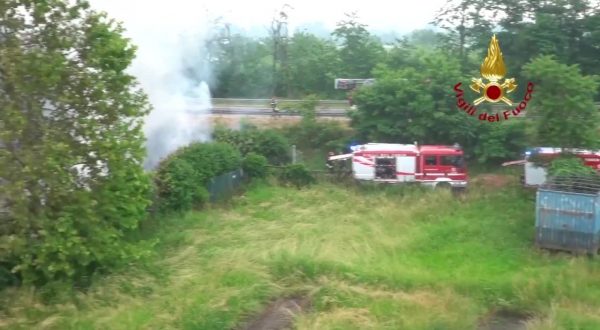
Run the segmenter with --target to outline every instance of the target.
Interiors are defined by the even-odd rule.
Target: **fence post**
[[[292,145],[292,163],[295,164],[296,164],[296,146],[294,145]]]

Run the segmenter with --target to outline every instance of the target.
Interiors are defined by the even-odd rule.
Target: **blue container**
[[[571,251],[575,253],[589,253],[594,254],[598,252],[600,236],[600,193],[591,194],[540,189],[537,191],[536,214],[536,245],[543,248]]]

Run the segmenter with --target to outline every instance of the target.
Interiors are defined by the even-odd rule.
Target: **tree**
[[[233,35],[228,38],[223,40],[222,48],[223,52],[216,52],[215,73],[217,85],[214,91],[214,97],[272,97],[272,81],[273,77],[270,70],[271,62],[271,53],[268,40],[255,40],[239,35]]]
[[[451,144],[457,142],[463,145],[471,145],[475,142],[477,122],[456,108],[456,100],[452,88],[453,82],[462,81],[458,60],[437,51],[427,51],[420,49],[407,56],[408,65],[402,69],[392,70],[385,66],[380,66],[376,71],[377,82],[372,86],[361,87],[355,98],[358,108],[352,115],[352,125],[359,133],[363,139],[380,142],[409,143],[416,141],[423,143],[436,143]]]
[[[434,24],[447,30],[447,44],[462,60],[464,74],[474,65],[473,60],[479,63],[493,30],[497,35],[504,53],[508,71],[513,73],[519,81],[522,77],[520,73],[522,66],[535,56],[542,55],[555,55],[559,61],[569,64],[579,64],[585,74],[600,74],[600,59],[597,55],[600,44],[600,6],[589,0],[567,0],[549,1],[527,0],[478,0],[474,1],[460,0],[449,0],[436,17]]]
[[[535,118],[535,142],[541,145],[553,145],[563,147],[581,148],[598,146],[600,139],[598,131],[600,118],[597,108],[593,102],[598,89],[598,81],[596,77],[582,75],[577,65],[568,65],[558,62],[554,56],[540,56],[524,66],[524,73],[528,79],[535,83],[535,93],[530,105],[532,109],[527,113]]]
[[[297,33],[290,39],[289,52],[289,70],[290,74],[288,84],[294,97],[300,97],[309,94],[317,94],[323,97],[334,96],[336,92],[333,87],[333,82],[335,78],[339,76],[340,61],[335,44],[327,40],[320,39],[312,34],[304,33]]]
[[[26,282],[81,276],[96,269],[109,267],[132,256],[133,251],[123,238],[144,216],[149,202],[148,195],[149,183],[141,165],[144,156],[142,118],[150,109],[146,96],[136,85],[136,80],[125,72],[135,55],[135,48],[121,35],[124,29],[103,14],[90,10],[87,1],[35,0],[7,0],[0,3],[0,64],[0,138],[5,144],[0,150],[0,175],[5,179],[0,188],[0,200],[6,199],[7,211],[0,215],[0,264],[7,265]]]
[[[479,163],[499,163],[506,160],[517,159],[525,148],[527,143],[526,128],[527,123],[522,119],[512,119],[508,121],[497,123],[483,123],[479,127],[477,136],[479,140],[473,147],[471,151]]]
[[[369,33],[366,28],[367,26],[358,22],[358,18],[355,13],[346,14],[347,19],[339,22],[336,28],[332,34],[337,40],[341,42],[341,48],[339,52],[342,63],[342,73],[349,78],[371,78],[371,72],[377,63],[379,63],[385,53],[380,41]]]
[[[507,57],[506,63],[510,71],[518,70],[532,58],[539,55],[554,55],[560,61],[567,64],[579,64],[585,74],[599,74],[600,60],[597,55],[597,50],[600,45],[600,13],[599,8],[594,8],[591,1],[581,0],[540,1],[522,0],[504,0],[496,3],[497,11],[506,13],[505,17],[498,22],[501,30],[497,35],[503,43],[502,47],[504,52],[511,55]]]
[[[482,51],[489,41],[494,24],[488,17],[494,14],[490,12],[490,5],[488,0],[448,0],[444,7],[440,9],[433,22],[433,24],[446,30],[445,41],[443,44],[445,49],[451,51],[448,53],[458,56],[461,66],[462,73],[468,72],[471,68],[469,58],[469,53],[474,50],[478,52]]]

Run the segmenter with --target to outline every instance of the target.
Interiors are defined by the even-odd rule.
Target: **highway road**
[[[284,111],[282,110],[277,113],[273,112],[270,108],[246,107],[221,107],[217,106],[210,109],[210,114],[218,115],[249,116],[275,116],[273,115],[292,117],[297,117],[301,114],[297,112]],[[347,117],[346,109],[328,109],[326,110],[317,110],[317,117]],[[198,113],[208,113],[200,109],[189,108],[187,112],[191,114]]]
[[[210,105],[197,99],[186,99],[188,113],[204,113],[207,106],[211,107],[210,114],[221,115],[233,115],[238,116],[242,115],[255,116],[273,116],[275,114],[270,107],[270,99],[225,99],[213,98]],[[316,108],[318,117],[345,117],[348,109],[347,101],[341,100],[320,100]],[[280,108],[293,109],[303,101],[301,100],[279,99],[278,101]],[[290,111],[280,110],[278,115],[291,117],[300,115],[298,111]]]
[[[212,114],[227,115],[240,115],[263,116],[271,116],[275,115],[286,116],[299,116],[301,115],[297,112],[280,111],[279,113],[275,113],[269,108],[243,107],[214,107],[210,110]],[[346,117],[346,109],[328,109],[326,110],[317,110],[316,116],[320,117]]]

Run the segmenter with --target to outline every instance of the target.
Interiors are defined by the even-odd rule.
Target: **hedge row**
[[[242,158],[239,151],[232,145],[224,143],[194,143],[178,150],[160,163],[155,176],[155,182],[157,197],[157,206],[160,211],[184,211],[204,205],[208,200],[209,194],[206,187],[209,179],[240,168],[242,163]]]
[[[250,125],[239,130],[233,130],[223,127],[216,127],[213,133],[213,139],[218,142],[228,143],[236,148],[244,156],[253,153],[263,155],[272,164],[277,165],[281,165],[289,162],[291,158],[291,154],[290,144],[286,138],[275,130],[269,129],[258,129]]]

